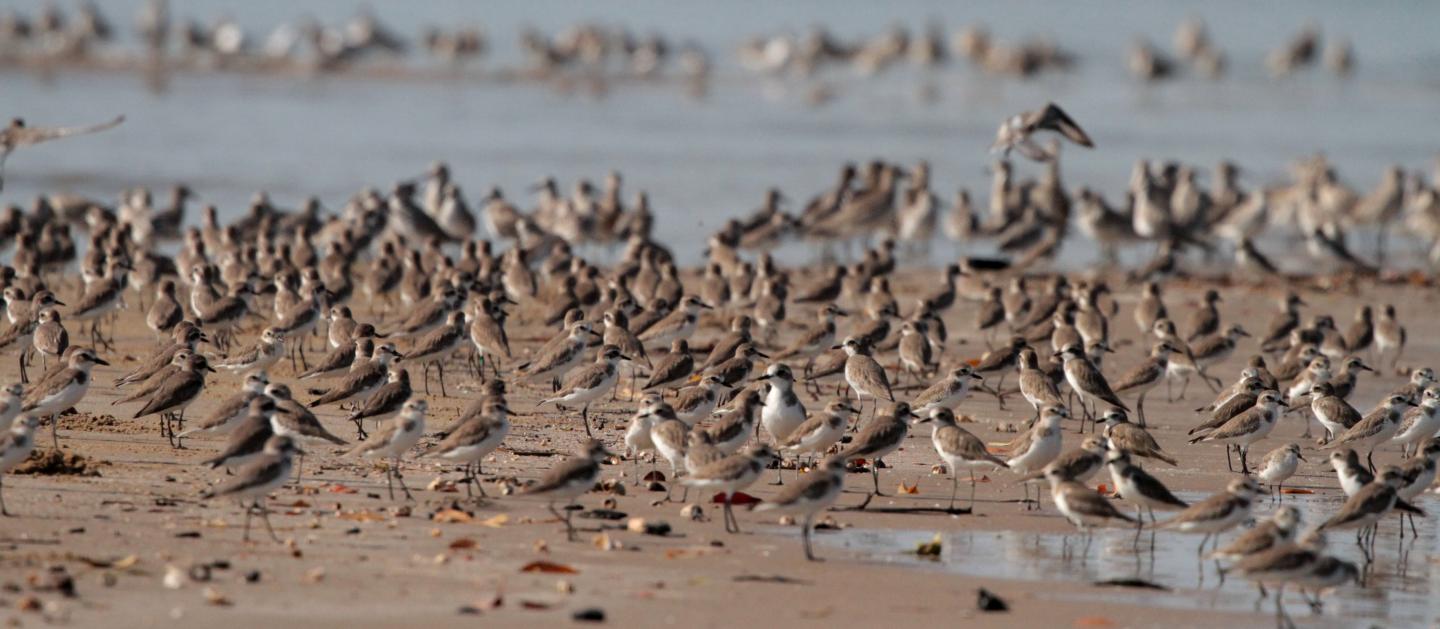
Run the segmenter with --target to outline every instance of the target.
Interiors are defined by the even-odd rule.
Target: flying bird
[[[3,191],[4,181],[4,164],[9,155],[17,148],[34,145],[70,136],[94,133],[106,130],[118,125],[126,119],[121,114],[111,121],[91,126],[42,128],[28,127],[22,118],[13,118],[8,126],[0,131],[0,191]]]
[[[1037,111],[1026,111],[1005,119],[998,128],[995,140],[991,147],[992,152],[998,152],[1007,157],[1011,149],[1017,149],[1025,156],[1035,161],[1045,162],[1055,159],[1054,153],[1034,142],[1032,137],[1037,131],[1048,130],[1057,132],[1073,142],[1092,149],[1094,145],[1089,137],[1071,117],[1053,103],[1048,103],[1045,108]]]

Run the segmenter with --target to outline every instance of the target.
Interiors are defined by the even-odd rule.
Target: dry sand
[[[111,405],[121,392],[106,385],[156,347],[133,307],[119,321],[119,345],[77,414],[61,420],[61,448],[86,458],[99,475],[6,475],[5,498],[15,517],[0,520],[0,618],[22,627],[63,620],[75,625],[152,626],[179,621],[191,626],[547,625],[572,622],[572,614],[590,608],[602,609],[607,623],[619,626],[941,626],[970,620],[985,627],[1269,626],[1272,607],[1253,613],[1249,587],[1232,581],[1221,594],[1200,587],[1165,562],[1146,565],[1123,531],[1100,534],[1086,559],[1106,575],[1135,558],[1137,576],[1175,588],[1170,594],[1096,587],[1073,572],[1040,573],[1034,579],[1006,579],[996,562],[1032,561],[1013,547],[1047,544],[1063,533],[1075,545],[1081,538],[1048,504],[1038,511],[1023,511],[1011,473],[990,473],[973,515],[903,514],[838,510],[827,515],[847,531],[817,533],[818,564],[803,560],[795,526],[780,526],[773,515],[739,511],[744,534],[724,534],[717,505],[706,504],[705,521],[684,521],[679,503],[655,503],[664,495],[630,485],[629,463],[604,467],[605,478],[623,478],[627,494],[614,497],[620,512],[673,526],[667,537],[625,532],[624,523],[576,519],[586,529],[573,544],[536,498],[497,495],[498,485],[486,480],[493,499],[476,505],[457,492],[425,489],[435,478],[458,479],[456,469],[430,461],[407,462],[405,474],[418,502],[389,501],[380,467],[342,457],[328,447],[310,446],[303,485],[273,495],[274,525],[285,544],[270,543],[257,520],[252,543],[241,542],[242,513],[231,501],[199,501],[200,490],[224,476],[195,464],[212,454],[221,441],[193,437],[177,452],[158,435],[155,419],[129,420],[142,403]],[[1181,466],[1146,465],[1175,489],[1201,496],[1217,490],[1227,481],[1221,445],[1186,445],[1184,431],[1199,420],[1192,410],[1212,397],[1205,385],[1194,382],[1187,400],[1167,404],[1163,388],[1146,399],[1152,431]],[[515,426],[503,450],[484,466],[487,475],[533,480],[559,459],[515,452],[569,452],[585,436],[576,412],[532,411],[545,387],[511,387]],[[1358,303],[1397,302],[1411,339],[1401,366],[1426,364],[1436,355],[1431,290],[1395,284],[1343,294],[1306,293],[1310,312],[1329,312],[1346,326]],[[880,477],[885,496],[870,507],[943,507],[950,489],[922,423]],[[833,541],[857,530],[945,533],[955,544],[936,563]],[[991,443],[1012,438],[999,428],[1026,420],[1030,409],[1016,396],[1000,411],[993,396],[976,395],[959,407],[978,422],[966,426]],[[1135,291],[1118,286],[1119,315],[1110,322],[1117,352],[1105,366],[1112,378],[1144,355],[1131,314]],[[1260,331],[1273,315],[1274,291],[1237,287],[1225,292],[1224,319]],[[1338,486],[1312,441],[1303,450],[1310,461],[1293,482],[1316,493],[1296,498],[1330,511],[1340,502]],[[946,317],[952,340],[943,359],[948,364],[980,355],[985,346],[971,325],[975,305],[961,302]],[[448,423],[479,387],[457,367],[450,370],[450,399],[430,395],[432,431]],[[1384,591],[1377,608],[1331,604],[1317,625],[1387,624]],[[597,433],[618,450],[633,404],[621,401],[591,408],[605,426]],[[1364,376],[1353,400],[1362,410],[1405,377],[1384,368],[1380,377]],[[237,388],[239,377],[220,374],[188,415],[194,419]],[[976,609],[977,588],[983,586],[1009,602],[1010,612],[983,614]],[[1299,421],[1287,421],[1255,449],[1254,458],[1302,432]],[[521,355],[533,350],[551,331],[517,327],[510,332]],[[1181,318],[1198,285],[1176,284],[1166,296],[1173,315]],[[896,287],[901,300],[933,281],[936,272],[907,272]],[[870,487],[869,474],[852,474],[840,505],[858,505]],[[60,567],[74,579],[74,598],[45,588],[47,571]],[[1253,341],[1211,372],[1229,381],[1254,349]],[[354,431],[333,406],[320,414],[332,431],[351,439]],[[470,522],[436,522],[431,516],[458,501]],[[1161,532],[1158,545],[1193,552],[1194,538]],[[573,568],[568,574],[522,571],[536,560]],[[1429,554],[1410,558],[1413,577],[1428,578]],[[1331,546],[1344,556],[1356,555],[1350,535],[1338,534]],[[272,369],[272,381],[293,382],[289,363]],[[721,332],[718,319],[696,334],[700,344]],[[0,361],[0,380],[17,378],[14,360]],[[763,497],[775,492],[769,475],[749,491]],[[593,492],[582,499],[586,508],[598,508],[608,496]],[[1066,448],[1079,443],[1073,422],[1066,426]],[[893,496],[900,484],[919,485],[915,495]],[[168,567],[196,574],[175,579],[166,587]],[[809,323],[809,310],[795,307],[790,319]],[[1291,599],[1291,614],[1307,618],[1298,599]],[[1423,530],[1422,548],[1430,548],[1434,531]],[[611,550],[596,542],[602,524]],[[1379,459],[1399,459],[1393,446]],[[1429,607],[1414,612],[1434,622]],[[825,403],[805,398],[812,412]]]

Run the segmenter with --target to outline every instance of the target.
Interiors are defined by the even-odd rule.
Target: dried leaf
[[[359,491],[342,484],[335,483],[327,486],[325,489],[328,493],[343,494],[355,494]]]
[[[897,489],[898,494],[915,495],[919,493],[918,488],[918,481],[913,485],[907,486],[903,479]]]
[[[507,514],[499,514],[479,522],[480,525],[492,528],[499,528],[508,523],[510,518]]]
[[[281,506],[285,506],[293,508],[308,508],[312,506],[311,503],[303,499],[297,499],[291,503]]]
[[[468,538],[460,538],[453,541],[449,544],[449,548],[452,550],[473,549],[479,545],[474,539],[466,537]]]
[[[1097,484],[1096,492],[1100,494],[1108,496],[1110,493],[1110,489],[1108,485],[1104,483]]]
[[[1314,493],[1313,490],[1301,488],[1285,488],[1281,490],[1281,494],[1294,495],[1310,495]]]
[[[578,574],[579,571],[568,565],[544,560],[537,560],[526,565],[520,570],[523,572],[534,572],[560,574]]]
[[[527,601],[521,601],[520,605],[522,609],[531,610],[547,610],[552,609],[553,605],[546,603],[535,601]]]
[[[977,367],[980,363],[979,357],[974,359],[969,359],[964,362],[972,367]]]
[[[212,586],[208,586],[203,590],[203,594],[208,604],[216,606],[232,606],[233,602]]]
[[[340,519],[359,522],[381,522],[389,519],[383,514],[367,510],[341,513],[336,516]]]
[[[433,521],[441,523],[468,523],[473,521],[473,515],[456,509],[442,509],[432,516]]]
[[[744,505],[757,504],[761,502],[758,498],[743,492],[735,492],[730,501],[732,505]],[[722,504],[725,502],[725,495],[722,491],[721,493],[716,493],[712,499],[711,503]]]
[[[1100,629],[1114,627],[1118,626],[1115,622],[1105,617],[1097,616],[1078,617],[1074,622],[1074,627],[1085,629]]]

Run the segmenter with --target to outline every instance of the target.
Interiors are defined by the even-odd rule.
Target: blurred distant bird
[[[991,148],[992,152],[999,151],[1003,156],[1008,156],[1010,150],[1017,149],[1025,156],[1036,161],[1050,161],[1056,156],[1033,141],[1032,135],[1038,131],[1049,130],[1057,132],[1073,142],[1082,146],[1093,148],[1094,144],[1089,137],[1071,117],[1052,102],[1042,109],[1037,111],[1027,111],[1010,117],[1003,121],[997,131],[996,138]]]
[[[17,148],[34,145],[70,136],[100,132],[118,125],[126,119],[122,115],[108,122],[91,126],[38,128],[27,127],[23,119],[14,117],[8,126],[0,131],[0,190],[3,190],[4,180],[4,166],[6,159]]]

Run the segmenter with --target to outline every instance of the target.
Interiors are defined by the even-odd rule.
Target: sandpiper
[[[285,355],[285,333],[276,327],[272,326],[264,329],[255,345],[241,353],[227,357],[215,364],[216,368],[234,372],[255,372],[269,369]]]
[[[600,464],[603,459],[612,455],[601,442],[592,439],[585,442],[578,454],[561,462],[549,471],[541,480],[525,489],[525,495],[538,495],[548,499],[547,510],[566,525],[567,540],[574,541],[574,528],[571,522],[569,508],[564,515],[555,509],[555,503],[563,500],[568,504],[589,491],[599,479],[601,473]]]
[[[269,493],[281,487],[289,479],[292,466],[292,455],[304,454],[288,436],[274,435],[267,440],[261,454],[237,469],[233,478],[222,484],[210,488],[200,494],[202,499],[221,497],[237,498],[247,511],[242,539],[248,542],[251,516],[258,513],[262,518],[273,540],[279,543],[268,518],[269,511],[265,506],[265,501]],[[247,498],[251,501],[249,505],[244,504]]]
[[[1230,464],[1229,449],[1230,445],[1239,446],[1242,472],[1248,475],[1248,450],[1251,445],[1265,438],[1273,429],[1278,419],[1279,394],[1266,390],[1258,396],[1254,405],[1207,434],[1190,439],[1190,443],[1197,443],[1201,441],[1215,441],[1227,444],[1227,464]]]
[[[1256,471],[1256,479],[1261,482],[1270,485],[1272,495],[1278,498],[1283,495],[1285,481],[1292,477],[1298,469],[1299,462],[1306,460],[1300,452],[1300,446],[1295,443],[1287,443],[1267,453]]]
[[[896,402],[883,414],[877,414],[865,425],[852,441],[840,454],[847,460],[867,459],[870,467],[875,495],[885,495],[880,491],[878,481],[880,460],[885,456],[899,449],[908,435],[909,419],[914,416],[909,405],[904,402]],[[920,421],[928,421],[929,417],[924,417]]]
[[[8,126],[0,130],[0,191],[4,186],[4,164],[9,155],[17,149],[73,136],[95,133],[107,130],[124,122],[125,116],[121,115],[107,122],[86,126],[62,127],[29,127],[22,118],[12,118]]]
[[[834,456],[827,459],[820,466],[801,477],[797,481],[771,499],[757,506],[755,511],[774,511],[802,514],[802,542],[807,560],[818,561],[811,548],[810,535],[815,515],[830,508],[843,492],[846,463],[844,457]]]
[[[929,418],[934,422],[931,439],[936,452],[946,464],[952,478],[952,495],[949,508],[953,510],[955,499],[958,493],[959,469],[964,467],[969,469],[971,490],[970,503],[973,510],[975,486],[977,482],[973,471],[978,467],[986,468],[1009,467],[1004,460],[988,452],[985,444],[982,440],[958,425],[953,411],[942,406],[929,410]]]
[[[1010,150],[1016,149],[1031,160],[1043,162],[1056,159],[1057,155],[1035,143],[1032,137],[1036,132],[1046,130],[1055,131],[1076,144],[1092,149],[1094,145],[1088,136],[1071,117],[1053,103],[1048,103],[1044,108],[1032,111],[1026,111],[1007,118],[1003,121],[997,131],[995,140],[991,147],[992,152],[1000,152],[1002,156],[1007,156]]]
[[[1153,509],[1172,510],[1181,510],[1190,505],[1177,497],[1159,480],[1131,462],[1130,457],[1126,452],[1114,449],[1114,443],[1106,456],[1106,463],[1117,492],[1123,500],[1135,506],[1138,521],[1143,522],[1142,509],[1150,512],[1151,522],[1155,521]]]
[[[1405,396],[1392,395],[1379,404],[1355,425],[1335,437],[1325,448],[1347,447],[1359,449],[1367,448],[1367,463],[1373,472],[1375,468],[1373,462],[1373,453],[1375,448],[1389,440],[1398,432],[1403,414],[1408,407],[1417,406]]]
[[[13,422],[0,438],[0,516],[8,516],[12,515],[5,507],[3,499],[3,474],[17,467],[23,462],[28,459],[35,446],[35,432],[39,425],[39,419],[32,415],[24,415]]]
[[[1424,390],[1419,405],[1405,411],[1400,425],[1392,440],[1402,444],[1402,453],[1409,457],[1413,448],[1417,453],[1422,444],[1440,432],[1440,388],[1430,387]]]
[[[588,418],[588,409],[591,403],[609,393],[618,380],[618,361],[631,359],[621,354],[619,348],[613,345],[606,345],[599,351],[594,365],[574,372],[567,377],[564,387],[555,396],[541,401],[537,407],[553,403],[578,404],[582,406],[582,419],[588,437],[592,434]]]
[[[1169,356],[1177,350],[1168,342],[1162,341],[1154,346],[1149,357],[1117,379],[1113,389],[1117,394],[1137,390],[1136,411],[1140,426],[1145,426],[1144,401],[1145,395],[1165,378]]]
[[[50,378],[43,379],[27,392],[20,411],[38,417],[48,416],[52,427],[52,445],[58,450],[58,417],[60,413],[74,406],[85,397],[93,380],[91,372],[95,365],[110,365],[106,361],[98,357],[91,348],[80,348],[73,352],[66,363],[67,367]]]
[[[1031,474],[1043,469],[1060,455],[1063,444],[1060,423],[1070,415],[1065,406],[1052,406],[1042,410],[1038,421],[1026,432],[1005,447],[1008,457],[1005,462],[1012,472],[1023,475]],[[1031,504],[1028,492],[1028,485],[1024,485],[1025,493],[1023,501],[1028,508]],[[1035,503],[1038,504],[1038,495]]]
[[[1106,425],[1103,435],[1107,439],[1110,448],[1138,457],[1158,459],[1173,466],[1177,465],[1176,460],[1164,452],[1151,434],[1142,427],[1130,422],[1123,411],[1116,409],[1108,409],[1101,419]]]
[[[423,400],[408,400],[392,422],[349,451],[350,455],[359,455],[365,458],[390,459],[390,464],[386,467],[387,485],[390,500],[394,500],[393,483],[398,482],[408,501],[414,499],[404,482],[400,469],[401,459],[405,453],[418,443],[424,432],[425,416],[429,405]]]
[[[733,454],[703,467],[695,471],[684,480],[685,484],[705,490],[718,490],[723,496],[725,526],[728,533],[739,533],[740,529],[732,509],[732,501],[735,493],[753,484],[775,456],[774,451],[767,444],[758,444],[746,452]]]
[[[963,364],[949,371],[946,376],[923,391],[916,397],[912,404],[917,413],[926,413],[936,408],[942,408],[953,409],[968,396],[969,392],[975,381],[982,378],[968,365]]]
[[[1352,496],[1375,478],[1372,472],[1366,467],[1360,464],[1358,453],[1352,449],[1333,452],[1329,457],[1329,461],[1336,474],[1342,490],[1348,496]]]
[[[1230,480],[1224,491],[1211,496],[1186,508],[1172,518],[1158,524],[1159,528],[1171,529],[1187,533],[1200,533],[1204,535],[1196,554],[1202,554],[1206,543],[1213,537],[1232,529],[1250,518],[1255,498],[1261,489],[1255,480],[1249,477]]]

